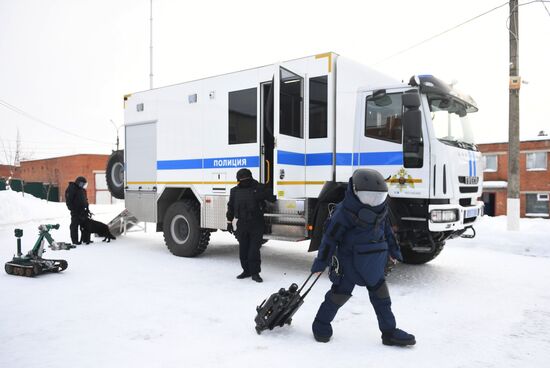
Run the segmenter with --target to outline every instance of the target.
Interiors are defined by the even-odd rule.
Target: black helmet
[[[243,169],[238,170],[236,176],[237,181],[241,181],[243,180],[252,178],[252,174],[250,170],[246,168],[241,168]]]
[[[352,179],[353,185],[355,191],[364,191],[387,192],[388,188],[384,178],[378,171],[371,169],[357,169],[353,174]]]
[[[75,179],[75,183],[77,186],[81,188],[85,188],[87,181],[85,177],[81,176],[80,176]]]
[[[370,169],[357,169],[353,174],[352,178],[353,190],[358,199],[365,205],[373,206],[377,206],[383,203],[386,199],[388,191],[388,188],[384,178],[378,171]]]

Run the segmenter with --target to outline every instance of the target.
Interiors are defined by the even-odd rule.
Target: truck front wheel
[[[428,252],[418,252],[407,246],[401,247],[401,251],[403,258],[403,263],[410,264],[423,264],[428,262],[432,260],[438,256],[442,250],[445,242],[435,242],[435,246],[433,250]]]
[[[168,208],[164,217],[163,226],[163,231],[165,242],[170,252],[176,256],[189,257],[194,257],[202,253],[206,250],[209,241],[210,231],[200,228],[200,208],[198,203],[192,200],[186,199],[174,203]]]

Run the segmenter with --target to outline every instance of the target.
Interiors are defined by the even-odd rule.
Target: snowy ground
[[[305,278],[314,255],[306,252],[307,242],[295,244],[271,241],[262,248],[264,284],[234,278],[240,272],[235,239],[227,233],[213,233],[210,248],[200,257],[191,259],[174,257],[166,250],[160,232],[134,232],[109,244],[99,242],[68,251],[46,252],[45,257],[66,259],[70,266],[64,273],[28,278],[0,274],[0,367],[242,367],[246,366],[279,367],[284,364],[290,367],[547,367],[550,360],[550,247],[548,220],[522,220],[520,233],[506,232],[506,218],[487,218],[477,227],[478,237],[472,240],[452,240],[437,260],[422,266],[398,265],[388,280],[399,327],[416,334],[418,343],[415,347],[402,349],[382,345],[366,290],[357,288],[351,301],[343,307],[334,322],[335,336],[329,344],[319,344],[313,340],[310,330],[312,319],[330,283],[324,277],[312,291],[290,327],[265,332],[259,337],[254,330],[255,306],[271,293]],[[23,198],[10,192],[0,192],[0,262],[9,261],[15,251],[14,227],[24,229],[23,246],[25,252],[34,244],[37,224],[59,222],[62,228],[51,233],[59,241],[69,241],[69,220],[64,204],[46,203],[28,196]],[[98,220],[107,222],[121,207],[100,206],[92,208]]]

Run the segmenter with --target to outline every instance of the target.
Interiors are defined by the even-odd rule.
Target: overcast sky
[[[474,121],[476,138],[480,142],[503,141],[507,139],[508,111],[508,9],[507,5],[468,24],[392,58],[388,57],[417,43],[504,3],[500,0],[435,1],[430,0],[356,1],[347,0],[207,1],[153,0],[154,82],[157,87],[329,51],[333,51],[380,70],[399,79],[408,80],[412,74],[433,74],[448,82],[457,81],[457,88],[471,95],[478,103],[480,110]],[[43,122],[61,128],[56,130],[0,105],[0,139],[7,145],[14,145],[19,128],[24,154],[35,158],[77,153],[110,153],[117,136],[111,118],[118,126],[123,123],[123,95],[149,88],[149,0],[0,0],[0,102],[8,103]],[[539,1],[520,7],[520,74],[528,83],[521,89],[521,139],[535,137],[540,129],[550,130],[550,119],[548,115],[550,76],[550,14]],[[0,161],[5,161],[1,151]]]

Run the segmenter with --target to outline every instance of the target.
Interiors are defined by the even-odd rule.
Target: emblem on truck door
[[[386,180],[389,185],[396,187],[401,191],[407,187],[414,188],[414,183],[422,183],[422,179],[415,179],[410,175],[407,172],[403,167],[397,173]]]

